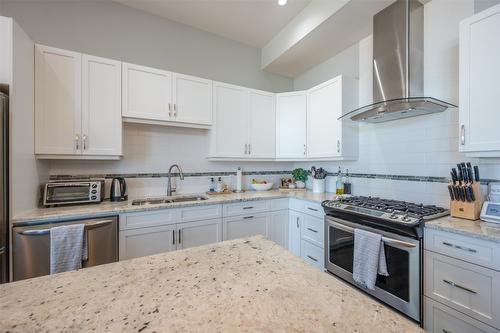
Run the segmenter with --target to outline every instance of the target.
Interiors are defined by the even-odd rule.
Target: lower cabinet
[[[269,238],[269,228],[271,217],[269,213],[257,213],[255,214],[223,218],[223,239],[228,240],[257,235],[262,235]]]
[[[288,208],[287,210],[283,210],[271,212],[270,215],[269,236],[268,236],[270,240],[278,244],[284,248],[288,249],[289,239],[288,234],[289,236],[288,227],[289,213]]]
[[[316,246],[305,240],[301,240],[301,258],[306,262],[316,267],[321,270],[325,269],[324,268],[324,255],[323,248]]]
[[[222,241],[222,223],[221,219],[214,219],[210,220],[183,223],[177,225],[178,230],[177,245],[177,249],[183,249],[215,243]]]
[[[289,217],[289,251],[293,253],[293,254],[297,256],[301,256],[301,226],[303,223],[303,214],[290,210]]]

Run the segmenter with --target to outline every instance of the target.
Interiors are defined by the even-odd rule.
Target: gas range
[[[410,235],[413,237],[421,237],[421,229],[425,221],[449,215],[449,210],[433,205],[427,205],[411,203],[403,201],[384,199],[376,197],[356,196],[347,196],[332,200],[327,200],[322,203],[326,215],[347,218],[352,221],[374,227],[405,235]]]

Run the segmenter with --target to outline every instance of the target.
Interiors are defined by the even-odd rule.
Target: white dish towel
[[[82,260],[85,260],[87,256],[87,249],[85,235],[85,224],[74,224],[65,226],[55,227],[50,229],[50,274],[52,274],[79,269],[82,267]]]
[[[354,245],[353,268],[353,280],[359,285],[370,290],[374,290],[377,277],[377,274],[385,276],[388,276],[387,266],[386,261],[384,248],[381,235],[364,230],[358,229],[354,229]]]

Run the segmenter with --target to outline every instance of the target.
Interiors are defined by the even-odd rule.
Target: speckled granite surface
[[[12,332],[79,332],[86,331],[109,332],[345,332],[423,332],[417,325],[339,280],[308,265],[279,246],[260,237],[253,237],[195,248],[94,267],[82,270],[17,282],[0,286],[0,330]]]
[[[484,222],[480,220],[474,221],[448,216],[426,222],[425,227],[428,228],[451,232],[477,238],[493,241],[500,243],[500,224]]]
[[[125,202],[111,202],[107,201],[99,204],[92,204],[69,206],[65,207],[43,208],[33,210],[13,218],[13,225],[21,223],[32,222],[49,222],[63,220],[98,217],[116,215],[121,213],[185,207],[216,204],[245,201],[260,200],[294,197],[315,202],[322,202],[323,200],[335,198],[335,194],[329,193],[316,194],[311,192],[281,192],[277,190],[273,190],[263,192],[249,191],[241,193],[235,193],[220,195],[210,195],[208,200],[202,201],[175,203],[160,204],[140,206],[131,206],[132,198]]]

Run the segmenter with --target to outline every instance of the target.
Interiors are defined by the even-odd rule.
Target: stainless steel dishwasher
[[[50,228],[58,226],[74,224],[85,224],[85,230],[87,238],[88,259],[82,263],[82,268],[118,261],[118,221],[117,216],[97,219],[79,220],[46,224],[18,226],[13,227],[12,235],[13,277],[14,281],[46,275],[50,274]]]

